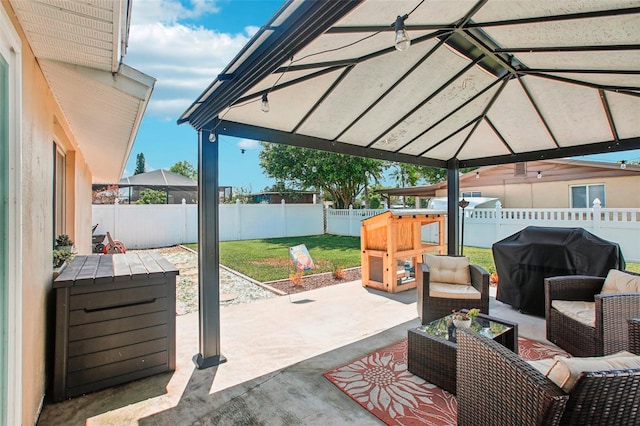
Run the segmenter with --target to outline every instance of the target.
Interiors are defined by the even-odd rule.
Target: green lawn
[[[288,249],[293,246],[300,244],[305,244],[316,266],[315,270],[306,272],[305,276],[314,273],[333,271],[337,267],[347,268],[361,265],[359,237],[352,237],[329,235],[312,236],[220,242],[220,263],[262,282],[288,278],[290,272],[294,272]],[[465,247],[464,255],[470,257],[470,263],[480,265],[490,273],[495,271],[491,248]],[[627,263],[626,270],[640,273],[640,263]],[[197,244],[185,244],[191,248],[197,251]]]
[[[322,272],[329,272],[338,267],[346,268],[360,266],[360,237],[352,237],[329,235],[251,240],[220,242],[220,263],[262,282],[288,278],[290,273],[295,271],[289,255],[289,247],[301,244],[305,244],[316,266],[315,270],[305,272],[305,275]],[[187,244],[187,246],[197,251],[197,244]]]

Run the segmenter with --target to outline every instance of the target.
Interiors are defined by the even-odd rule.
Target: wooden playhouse
[[[440,254],[444,254],[446,247],[444,241],[445,213],[431,211],[427,213],[423,210],[390,210],[362,221],[361,232],[361,246],[362,282],[363,286],[374,288],[392,293],[411,289],[416,287],[415,273],[417,264],[422,261],[422,254],[427,251],[436,251]],[[421,241],[421,230],[423,225],[438,223],[438,244],[426,244]]]

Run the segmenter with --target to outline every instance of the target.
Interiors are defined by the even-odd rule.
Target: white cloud
[[[237,144],[237,145],[240,149],[253,150],[259,149],[260,145],[259,141],[252,140],[248,139],[241,139]]]
[[[132,25],[144,25],[159,22],[172,24],[183,19],[195,19],[212,13],[216,13],[220,10],[216,5],[215,0],[190,0],[191,8],[186,7],[178,1],[172,0],[136,0],[134,3],[134,10],[132,16]]]
[[[187,9],[179,2],[167,0],[141,0],[135,1],[125,63],[157,79],[147,112],[164,120],[176,120],[208,86],[248,41],[258,27],[246,27],[243,33],[233,34],[223,33],[202,27],[191,26],[178,22],[181,19],[190,19],[216,12],[215,2],[203,0],[191,0],[191,9]]]

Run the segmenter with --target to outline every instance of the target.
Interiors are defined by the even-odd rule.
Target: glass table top
[[[428,324],[420,326],[417,329],[427,334],[441,338],[452,342],[456,342],[456,338],[455,334],[456,328],[453,323],[452,314],[436,320]],[[513,328],[512,326],[496,321],[484,316],[478,316],[472,319],[469,329],[487,337],[493,339]]]

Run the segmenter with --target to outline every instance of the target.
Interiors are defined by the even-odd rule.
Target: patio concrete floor
[[[343,424],[378,425],[382,423],[352,400],[321,375],[325,372],[406,337],[408,329],[418,325],[414,290],[391,294],[362,287],[360,280],[298,294],[221,308],[221,349],[228,362],[205,370],[197,370],[191,359],[198,351],[198,313],[177,316],[177,368],[175,372],[163,374],[55,404],[45,403],[38,425],[334,425]],[[525,315],[491,298],[490,315],[518,322],[520,335],[545,342],[544,319]]]

